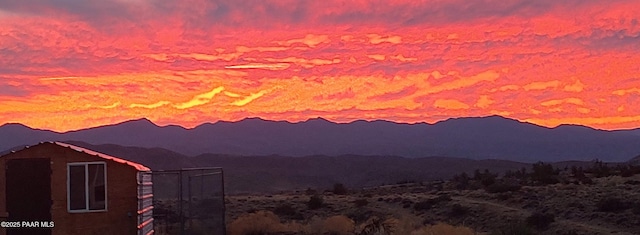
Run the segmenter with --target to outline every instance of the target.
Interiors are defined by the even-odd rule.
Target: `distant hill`
[[[637,156],[629,160],[628,163],[634,165],[640,165],[640,155]]]
[[[532,164],[501,160],[474,160],[461,158],[441,157],[408,158],[393,156],[360,156],[356,155],[328,156],[289,157],[281,156],[238,156],[206,154],[190,157],[166,149],[155,148],[128,147],[110,144],[100,145],[94,145],[82,142],[70,141],[64,142],[143,164],[154,170],[172,170],[193,167],[222,167],[225,173],[226,191],[231,194],[244,193],[276,192],[281,191],[312,189],[329,189],[334,183],[342,183],[351,188],[359,188],[413,181],[417,182],[442,179],[446,180],[457,174],[465,172],[471,175],[477,169],[482,170],[486,169],[496,173],[531,167]],[[592,162],[556,162],[554,166],[562,168],[573,165],[586,167],[593,164]]]
[[[93,144],[112,144],[150,148],[163,148],[188,156],[194,156],[207,153],[234,155],[262,155],[304,156],[321,155],[330,156],[351,155],[378,155],[399,156],[412,158],[433,156],[454,157],[473,159],[499,159],[523,162],[580,160],[589,161],[597,158],[607,161],[624,162],[640,153],[640,130],[607,131],[574,125],[562,125],[555,128],[548,128],[498,116],[455,118],[432,124],[407,124],[384,121],[356,121],[344,124],[334,123],[320,118],[297,123],[250,118],[235,122],[224,122],[208,123],[189,129],[178,126],[158,126],[146,119],[133,120],[117,124],[61,133],[44,130],[36,130],[20,124],[7,124],[0,126],[0,150],[22,145],[30,145],[41,141],[62,140],[82,141]]]
[[[222,167],[225,174],[225,191],[232,194],[241,193],[274,192],[310,188],[323,190],[328,189],[335,183],[342,183],[351,188],[371,187],[386,184],[393,184],[404,181],[422,181],[442,179],[447,179],[462,172],[472,173],[475,169],[488,169],[494,172],[502,172],[530,166],[529,164],[500,160],[474,160],[458,158],[437,157],[415,158],[407,158],[391,156],[355,156],[357,155],[292,157],[276,156],[236,156],[209,154],[205,154],[193,157],[188,157],[166,149],[154,148],[126,147],[112,144],[94,145],[82,142],[66,141],[68,143],[143,164],[154,170],[162,170],[179,169],[185,167]]]

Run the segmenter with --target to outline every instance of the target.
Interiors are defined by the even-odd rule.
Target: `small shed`
[[[153,234],[153,202],[151,170],[143,165],[61,142],[45,142],[0,156],[0,207],[0,221],[4,221],[6,225],[13,224],[21,228],[0,228],[0,235],[25,234],[51,234],[55,235],[70,234]]]

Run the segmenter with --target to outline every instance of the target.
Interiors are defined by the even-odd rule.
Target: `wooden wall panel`
[[[52,170],[51,182],[52,186],[52,203],[51,212],[55,227],[52,231],[54,235],[79,234],[136,234],[137,230],[137,170],[131,166],[73,150],[51,143],[45,143],[6,155],[0,159],[0,195],[4,195],[5,185],[4,175],[6,160],[20,158],[50,158]],[[70,213],[67,210],[67,163],[76,162],[91,162],[94,161],[101,161],[106,163],[107,173],[107,212]],[[0,196],[0,214],[6,210],[5,198]]]

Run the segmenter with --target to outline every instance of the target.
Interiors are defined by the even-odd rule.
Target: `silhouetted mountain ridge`
[[[0,126],[0,150],[20,145],[28,145],[42,141],[61,140],[81,141],[93,144],[113,144],[148,148],[161,147],[189,156],[209,153],[239,155],[267,155],[302,156],[317,155],[336,156],[348,154],[363,155],[390,155],[408,157],[438,156],[477,159],[500,159],[526,162],[603,159],[609,161],[626,161],[640,153],[640,130],[605,131],[577,125],[562,125],[550,128],[495,115],[486,117],[453,118],[432,124],[422,123],[410,124],[385,121],[356,121],[349,123],[334,123],[322,118],[311,119],[303,122],[271,121],[258,118],[249,118],[235,122],[222,121],[202,124],[190,129],[175,125],[159,126],[147,119],[138,119],[116,124],[62,133],[32,129],[23,125],[7,124]]]

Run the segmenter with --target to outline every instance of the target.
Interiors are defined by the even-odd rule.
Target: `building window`
[[[68,212],[83,212],[106,211],[107,207],[106,192],[106,164],[103,162],[81,162],[79,163],[71,163],[67,164],[68,168],[67,182],[68,208]]]

